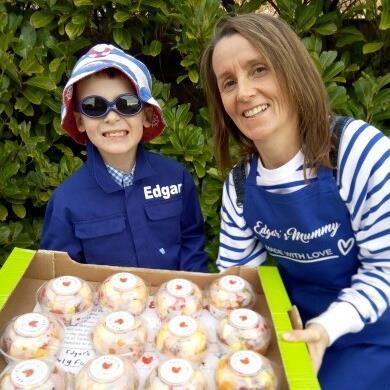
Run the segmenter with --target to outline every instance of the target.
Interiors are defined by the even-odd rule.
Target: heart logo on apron
[[[340,251],[343,256],[347,255],[353,247],[355,239],[352,237],[347,240],[346,241],[342,239],[338,240],[338,243],[337,243],[339,251]]]

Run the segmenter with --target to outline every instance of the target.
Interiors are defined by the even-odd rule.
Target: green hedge
[[[53,0],[19,1],[4,1],[0,6],[0,139],[0,262],[14,246],[37,248],[45,205],[53,189],[80,166],[85,157],[84,150],[64,135],[60,127],[60,105],[62,88],[77,58],[92,45],[101,42],[111,42],[143,60],[150,68],[155,77],[154,92],[163,106],[167,127],[163,135],[150,144],[150,148],[175,158],[184,163],[196,180],[206,221],[207,249],[213,267],[218,245],[219,209],[223,176],[216,170],[211,141],[211,129],[199,78],[199,63],[202,51],[212,33],[215,22],[223,15],[251,12],[259,9],[278,14],[290,23],[303,39],[320,71],[326,84],[333,108],[337,113],[353,115],[373,123],[389,134],[390,102],[390,75],[388,66],[389,50],[390,0],[343,1],[303,0],[245,1],[190,0]]]

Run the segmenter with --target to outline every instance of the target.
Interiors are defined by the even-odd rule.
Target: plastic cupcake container
[[[12,364],[6,367],[0,377],[0,390],[67,390],[67,374],[59,368],[55,363],[36,359],[31,359],[22,361],[17,364]]]
[[[194,366],[188,360],[182,359],[171,359],[164,361],[152,370],[147,379],[144,386],[144,390],[207,390],[207,383],[203,374],[200,369]]]
[[[140,318],[137,318],[128,312],[124,311],[118,311],[107,314],[100,319],[92,332],[92,341],[96,351],[100,354],[114,354],[129,358],[135,363],[140,358],[143,353],[147,337],[146,327]]]
[[[243,350],[222,357],[219,362],[216,372],[216,380],[217,388],[227,390],[245,389],[268,390],[276,390],[278,387],[277,377],[273,369],[269,360],[263,356],[253,351]]]
[[[155,341],[157,350],[162,354],[172,358],[178,358],[187,359],[194,362],[200,362],[203,358],[207,350],[207,336],[205,328],[199,320],[189,316],[176,316],[166,322],[163,322],[156,336]]]
[[[83,321],[90,313],[94,305],[94,291],[90,284],[80,278],[72,276],[60,276],[45,283],[40,287],[37,293],[37,300],[43,312],[54,315],[66,325],[75,325]]]
[[[270,343],[271,337],[271,330],[266,320],[261,315],[254,311],[249,309],[235,309],[229,313],[222,319],[219,322],[217,326],[217,334],[222,346],[228,350],[234,351],[245,350],[253,350],[262,354],[265,354]]]
[[[136,390],[138,387],[138,376],[134,367],[130,361],[114,355],[104,355],[95,358],[88,362],[79,372],[76,376],[74,386],[75,390],[99,389],[100,390]]]
[[[38,313],[28,313],[12,318],[7,324],[0,338],[0,350],[8,362],[15,360],[38,359],[42,358],[49,359],[54,359],[58,354],[61,348],[64,337],[64,327],[62,323],[52,316],[49,316]]]
[[[105,309],[109,311],[115,311],[124,310],[129,312],[134,315],[139,315],[144,311],[149,294],[148,288],[143,280],[139,277],[133,274],[125,272],[121,272],[110,276],[100,285],[99,290],[98,297],[100,305]]]
[[[181,279],[173,279],[161,285],[155,297],[156,305],[156,310],[160,318],[163,319],[171,318],[177,315],[198,315],[202,308],[203,301],[202,300],[202,293],[198,286],[189,280]]]
[[[209,310],[212,315],[218,319],[220,319],[232,310],[240,308],[252,308],[255,302],[255,295],[251,285],[244,279],[238,276],[232,275],[228,275],[217,279],[211,284],[208,293],[208,298]]]

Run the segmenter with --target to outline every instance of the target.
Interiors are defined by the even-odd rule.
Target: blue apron
[[[244,217],[247,223],[267,250],[277,261],[279,269],[292,302],[297,306],[304,322],[324,312],[331,303],[336,301],[340,290],[351,285],[351,278],[357,271],[360,264],[357,258],[358,250],[351,224],[349,212],[339,194],[333,173],[329,168],[321,167],[318,172],[317,179],[298,191],[286,194],[272,193],[256,185],[257,164],[258,160],[255,156],[251,161],[249,174],[246,182],[244,206]],[[322,388],[328,390],[390,390],[390,309],[376,323],[366,325],[361,332],[348,334],[339,338],[326,352],[319,376]]]

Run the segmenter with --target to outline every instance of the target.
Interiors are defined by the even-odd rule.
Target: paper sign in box
[[[297,316],[291,311],[292,307],[276,267],[266,266],[257,269],[245,267],[234,267],[227,270],[222,274],[207,274],[191,272],[105,266],[80,264],[74,261],[64,252],[46,251],[41,250],[37,251],[15,248],[10,255],[0,270],[0,328],[14,316],[32,311],[35,306],[35,294],[39,287],[47,280],[64,275],[78,276],[97,285],[113,273],[126,271],[136,274],[145,280],[154,290],[164,282],[174,278],[186,278],[196,283],[200,288],[205,289],[209,286],[211,282],[222,275],[237,275],[242,277],[252,284],[257,296],[256,305],[254,309],[271,321],[275,332],[267,355],[274,363],[279,375],[281,390],[287,389],[294,390],[316,390],[320,388],[312,366],[306,345],[302,343],[285,343],[278,335],[293,328],[292,322],[297,323]],[[1,359],[0,364],[1,369],[5,366],[5,362]]]

